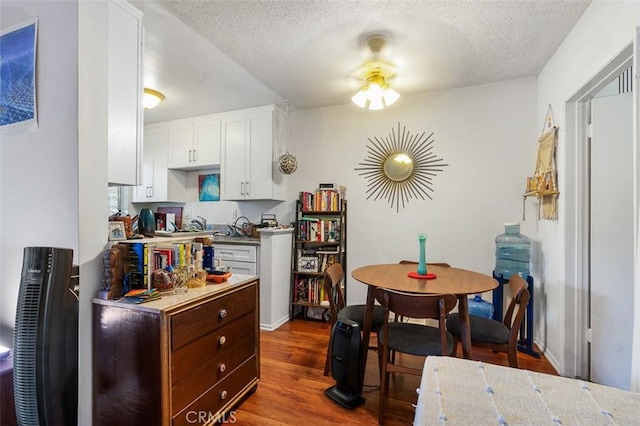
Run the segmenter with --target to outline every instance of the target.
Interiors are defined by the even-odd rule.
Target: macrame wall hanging
[[[533,176],[527,178],[527,186],[525,194],[523,196],[523,221],[525,218],[525,201],[527,197],[537,197],[539,201],[539,218],[545,220],[556,220],[558,217],[558,207],[557,203],[559,194],[557,182],[557,176],[555,156],[557,141],[558,129],[551,105],[549,105],[541,136],[538,141],[538,151],[535,171]]]

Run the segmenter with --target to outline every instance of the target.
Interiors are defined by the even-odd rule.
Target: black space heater
[[[346,319],[339,319],[334,325],[332,331],[332,339],[331,364],[332,374],[336,384],[325,391],[325,395],[345,408],[349,409],[353,409],[366,402],[362,395],[361,364],[361,350],[362,342],[360,328],[356,322]]]
[[[77,425],[78,389],[78,299],[74,288],[78,281],[77,268],[72,266],[73,250],[65,248],[35,247],[25,247],[14,332],[14,347],[13,374],[15,407],[17,421],[20,426],[42,426]]]

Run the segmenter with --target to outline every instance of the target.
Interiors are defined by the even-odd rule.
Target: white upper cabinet
[[[248,109],[222,114],[221,125],[222,144],[221,155],[221,199],[228,200],[285,200],[284,176],[275,168],[274,153],[274,145],[277,141],[275,136],[281,134],[278,126],[284,121],[275,117],[285,115],[277,106],[270,106]]]
[[[142,140],[143,112],[142,107],[143,79],[142,60],[143,54],[142,13],[126,1],[110,1],[108,12],[108,166],[108,182],[114,185],[137,185],[141,184]]]
[[[144,133],[143,180],[142,185],[136,187],[134,193],[132,202],[186,202],[186,172],[179,170],[168,170],[167,165],[167,157],[170,129],[168,125],[145,125]]]
[[[221,139],[220,128],[220,117],[216,115],[198,117],[191,119],[180,120],[173,122],[168,122],[169,126],[169,168],[176,169],[198,169],[212,167],[216,167],[220,165],[220,143]]]

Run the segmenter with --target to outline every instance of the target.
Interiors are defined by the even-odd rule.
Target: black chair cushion
[[[443,355],[440,332],[439,328],[417,324],[396,322],[389,322],[389,336],[388,349],[419,356]],[[452,334],[447,331],[447,343],[446,354],[452,353],[454,341]],[[382,328],[378,333],[378,339],[382,344],[384,340],[384,331]]]
[[[358,323],[358,324],[362,331],[364,321],[365,305],[348,305],[338,312],[337,317],[339,319],[348,319]],[[380,329],[385,319],[385,311],[380,305],[374,305],[372,324],[372,331],[376,331]]]
[[[501,344],[507,344],[510,330],[501,322],[495,320],[482,317],[475,315],[469,315],[470,331],[472,340]],[[460,322],[458,313],[452,313],[447,319],[447,329],[452,333],[456,335],[460,335]]]

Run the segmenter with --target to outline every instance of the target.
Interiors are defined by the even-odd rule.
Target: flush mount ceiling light
[[[401,96],[389,85],[388,80],[395,76],[395,68],[392,64],[378,60],[378,56],[382,48],[386,43],[384,36],[379,35],[375,35],[367,38],[366,43],[370,49],[373,55],[373,60],[360,67],[356,72],[357,77],[365,81],[361,88],[351,99],[358,106],[362,108],[367,108],[371,110],[379,110],[391,105]]]
[[[147,88],[144,88],[144,92],[143,103],[144,109],[151,109],[157,106],[165,98],[163,94],[155,90]]]

